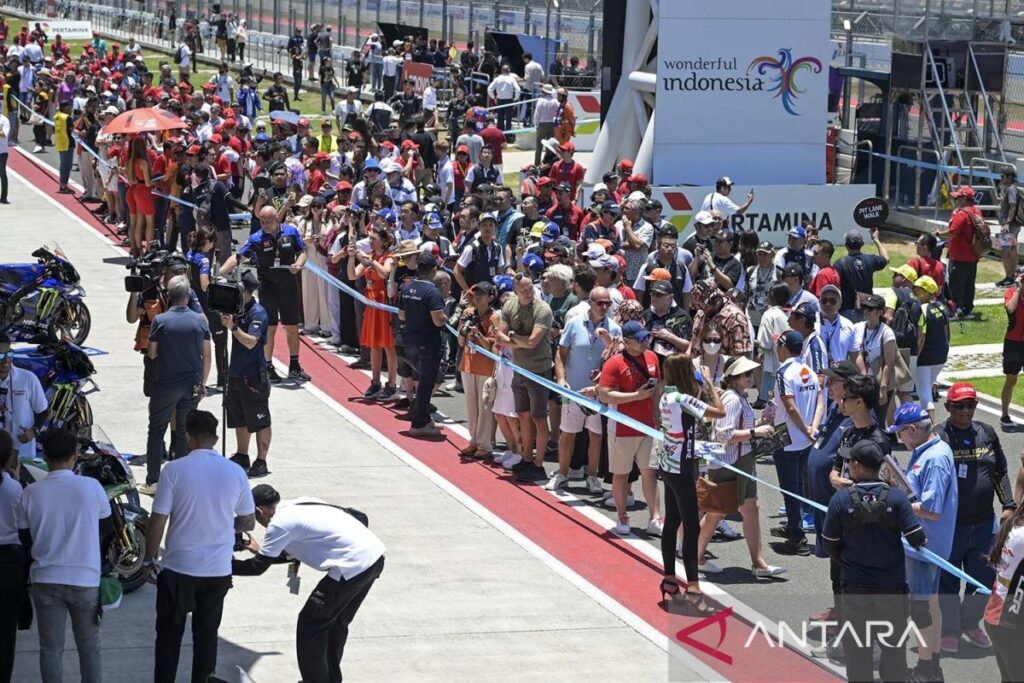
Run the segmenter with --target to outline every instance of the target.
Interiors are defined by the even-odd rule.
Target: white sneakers
[[[506,451],[497,452],[492,455],[492,460],[497,464],[503,464],[506,460],[514,455],[513,451],[508,450],[504,450]]]
[[[604,493],[604,499],[603,503],[606,508],[615,509],[614,497],[610,490]],[[625,503],[625,507],[632,507],[635,503],[635,499],[633,493],[628,493]]]
[[[718,524],[715,532],[728,540],[734,540],[740,538],[741,534],[733,528],[729,522],[723,519]]]
[[[664,524],[664,519],[660,517],[652,517],[645,530],[647,534],[651,535],[662,536]]]
[[[603,488],[603,484],[600,478],[596,476],[590,476],[586,478],[586,486],[589,494],[602,494],[604,490]]]
[[[517,465],[523,461],[522,455],[515,453],[511,453],[508,457],[503,460],[501,464],[504,469],[510,471]]]
[[[545,486],[544,489],[548,491],[554,491],[565,488],[570,478],[557,472],[556,472],[551,477]]]
[[[706,574],[718,574],[723,572],[722,568],[710,560],[705,560],[703,564],[698,564],[698,572]]]
[[[619,536],[627,536],[632,534],[628,516],[618,517],[618,523],[612,528],[613,533]]]
[[[569,479],[575,481],[580,481],[585,479],[585,470],[583,467],[577,468],[572,468],[570,467],[568,475]]]
[[[144,483],[138,486],[137,489],[140,494],[146,495],[151,497],[155,496],[158,488],[158,482],[151,484]]]
[[[755,578],[768,578],[781,575],[787,571],[786,568],[769,565],[764,568],[751,568],[752,573]]]

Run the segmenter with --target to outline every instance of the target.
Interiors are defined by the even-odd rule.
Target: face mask
[[[717,354],[720,350],[722,346],[720,342],[705,342],[702,346],[704,351],[709,354]]]

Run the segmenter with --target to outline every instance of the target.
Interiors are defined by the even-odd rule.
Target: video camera
[[[207,290],[207,307],[211,310],[224,315],[237,316],[242,314],[244,306],[243,294],[244,285],[238,276],[218,282],[211,282]]]
[[[163,250],[149,252],[138,258],[131,258],[125,267],[131,272],[125,278],[125,291],[132,293],[143,292],[151,287],[162,278],[167,264],[168,251]]]

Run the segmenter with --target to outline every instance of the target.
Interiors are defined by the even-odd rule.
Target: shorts
[[[230,377],[225,396],[226,426],[233,429],[243,427],[253,434],[272,425],[269,407],[270,384],[265,375],[258,380],[244,377]]]
[[[757,482],[751,478],[743,476],[731,470],[724,468],[708,469],[708,477],[711,482],[718,483],[737,481],[737,499],[741,504],[746,500],[757,497]],[[740,457],[732,466],[748,474],[756,476],[756,465],[755,458],[749,453]]]
[[[628,475],[632,470],[634,460],[642,470],[656,467],[655,456],[653,452],[653,438],[649,436],[614,436],[614,427],[610,429],[609,438],[608,455],[609,471],[614,475]]]
[[[262,276],[258,291],[258,298],[261,305],[266,309],[268,317],[268,326],[285,325],[297,325],[299,321],[300,306],[297,287],[294,276],[289,273],[266,276]]]
[[[1017,375],[1024,371],[1024,341],[1004,340],[1003,351],[1003,375]]]
[[[548,407],[549,389],[517,373],[512,380],[511,387],[514,399],[516,413],[521,414],[529,412],[534,419],[542,419],[548,417]],[[551,380],[554,370],[549,369],[543,372],[533,373],[539,376]]]
[[[561,432],[568,434],[578,434],[585,428],[592,433],[600,435],[602,432],[601,415],[597,413],[585,414],[583,408],[578,404],[572,401],[568,401],[561,406]]]
[[[129,186],[126,192],[126,197],[128,209],[131,214],[147,216],[155,216],[155,206],[151,189],[143,183],[139,183],[134,185]]]
[[[938,593],[940,574],[939,566],[929,562],[907,557],[905,563],[907,583],[912,600],[925,600]]]

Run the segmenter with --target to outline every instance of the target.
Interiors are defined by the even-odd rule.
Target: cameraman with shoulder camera
[[[293,224],[280,224],[277,211],[271,206],[265,206],[258,212],[262,229],[252,234],[243,246],[225,262],[220,271],[222,275],[227,275],[238,266],[239,256],[255,262],[260,281],[259,298],[267,313],[269,326],[266,337],[265,356],[269,381],[276,382],[281,380],[272,364],[275,334],[279,320],[284,325],[290,357],[288,378],[306,382],[311,378],[302,369],[299,363],[299,340],[298,327],[301,303],[299,299],[296,276],[306,263],[305,245],[297,228]]]
[[[150,329],[153,319],[170,308],[167,290],[168,283],[175,275],[187,275],[189,267],[184,258],[176,254],[169,255],[164,251],[148,253],[143,259],[129,263],[132,274],[126,277],[125,286],[130,295],[126,311],[126,319],[129,324],[138,324],[135,340],[134,350],[143,353],[147,352]],[[194,292],[190,291],[188,308],[198,313],[203,311]],[[149,389],[144,382],[144,393]]]
[[[172,278],[168,285],[169,309],[154,318],[148,337],[147,356],[151,363],[149,418],[147,445],[147,474],[144,486],[139,487],[140,492],[150,495],[155,494],[160,472],[165,434],[173,414],[175,418],[174,441],[174,458],[181,458],[186,452],[185,417],[206,393],[205,383],[212,363],[211,335],[205,315],[191,310],[187,306],[192,291],[187,276],[180,275]]]
[[[253,294],[259,286],[259,280],[251,270],[241,276],[243,288],[241,313],[237,315],[221,314],[221,320],[233,338],[225,405],[227,426],[236,432],[236,452],[230,459],[244,469],[249,477],[260,477],[268,474],[266,460],[271,440],[271,419],[268,400],[270,389],[264,352],[268,332],[268,314],[264,307],[254,299]],[[257,445],[257,461],[250,464],[249,449],[251,437],[255,432]]]

